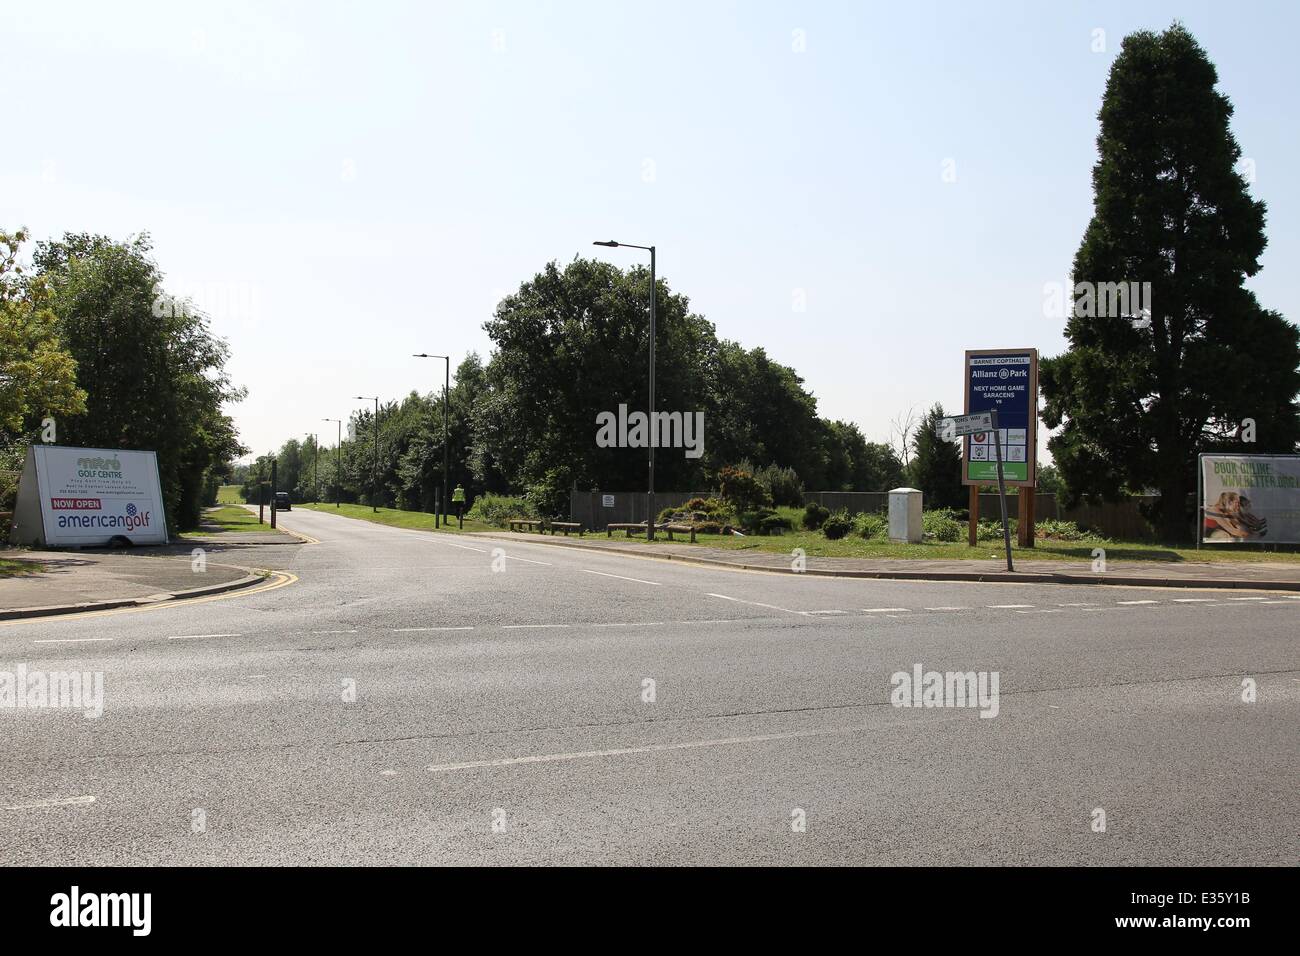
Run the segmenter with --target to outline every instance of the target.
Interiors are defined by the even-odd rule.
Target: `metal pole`
[[[991,413],[992,419],[992,431],[996,452],[998,481],[1007,569],[1008,573],[1014,571],[1007,513],[1007,506],[1000,435],[998,427],[997,410],[993,409]]]
[[[319,503],[319,446],[318,433],[313,433],[313,503]]]
[[[337,420],[338,432],[338,438],[336,446],[336,509],[341,508],[341,420]]]
[[[649,415],[648,422],[650,434],[648,463],[647,528],[647,540],[655,540],[654,475],[655,441],[657,434],[654,417],[655,409],[655,359],[656,337],[656,247],[650,246],[650,319],[649,342]]]
[[[442,504],[443,509],[442,524],[447,524],[447,510],[449,499],[449,428],[448,424],[449,418],[448,408],[449,402],[449,378],[450,356],[444,358],[445,366],[444,405],[444,466]]]
[[[273,531],[277,526],[277,505],[276,501],[277,481],[277,461],[272,459],[271,466],[271,519],[270,524]]]
[[[377,487],[378,465],[379,437],[378,414],[378,398],[375,396],[375,411],[373,424],[374,438],[374,457],[372,471],[372,511],[377,514]]]

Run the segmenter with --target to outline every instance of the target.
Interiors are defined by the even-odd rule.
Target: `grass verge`
[[[808,556],[880,559],[984,560],[1004,558],[1001,542],[982,542],[973,549],[964,542],[929,542],[913,545],[866,539],[853,534],[832,542],[818,532],[795,531],[779,536],[749,536],[744,538],[707,534],[698,534],[696,545],[733,550],[747,550],[788,554],[795,548],[802,548]],[[1300,554],[1244,549],[1180,548],[1142,542],[1038,540],[1034,549],[1016,548],[1013,536],[1013,556],[1025,560],[1093,561],[1093,549],[1104,548],[1107,561],[1144,561],[1202,563],[1225,562],[1275,562],[1300,564]],[[667,543],[666,538],[658,537],[654,544]]]
[[[430,513],[407,511],[381,507],[376,514],[369,505],[351,504],[336,505],[328,503],[312,503],[293,506],[301,509],[341,515],[345,517],[369,521],[394,527],[418,530],[436,530],[454,533],[462,530],[466,533],[481,531],[496,531],[503,530],[477,521],[465,520],[463,529],[459,528],[456,518],[452,516],[448,524],[435,528],[435,515]]]

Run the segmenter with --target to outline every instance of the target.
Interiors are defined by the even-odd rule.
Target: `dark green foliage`
[[[878,512],[864,512],[855,516],[853,520],[853,532],[866,539],[886,539],[888,535],[888,523],[886,515]]]
[[[1162,495],[1155,519],[1163,539],[1172,542],[1190,535],[1191,517],[1184,504],[1196,485],[1196,457],[1199,451],[1292,452],[1300,438],[1300,332],[1279,314],[1262,308],[1243,282],[1257,273],[1265,243],[1265,203],[1253,199],[1236,165],[1242,153],[1229,127],[1233,105],[1216,88],[1217,70],[1187,29],[1177,23],[1163,33],[1137,32],[1126,37],[1109,75],[1099,116],[1098,159],[1093,171],[1095,209],[1072,265],[1074,283],[1151,282],[1150,313],[1093,317],[1086,285],[1066,324],[1067,352],[1043,362],[1040,373],[1046,425],[1063,428],[1048,443],[1071,496],[1108,497],[1155,487]],[[1257,423],[1256,444],[1242,444],[1237,435],[1246,417]]]
[[[945,440],[940,433],[940,422],[946,416],[942,407],[936,403],[930,410],[917,431],[914,443],[914,457],[911,463],[911,479],[913,486],[923,492],[923,502],[926,509],[962,508],[968,500],[968,494],[961,480],[961,447],[959,443]]]
[[[753,472],[754,478],[766,491],[769,499],[775,506],[800,506],[803,502],[803,484],[794,468],[777,466],[773,464],[764,467]]]
[[[476,498],[464,517],[499,527],[506,527],[509,520],[513,518],[528,518],[537,519],[539,515],[533,503],[524,498],[497,495],[486,493]]]
[[[752,512],[769,508],[772,502],[766,490],[749,471],[737,467],[725,466],[718,472],[718,483],[721,497],[735,513]]]
[[[842,509],[831,514],[824,522],[821,529],[825,537],[829,540],[838,540],[844,538],[853,529],[853,522],[846,510]]]
[[[77,384],[87,392],[85,412],[59,421],[59,444],[156,451],[169,529],[174,532],[197,526],[206,495],[208,473],[244,452],[223,405],[242,399],[244,392],[232,384],[226,371],[228,345],[210,333],[207,319],[189,303],[173,301],[162,293],[162,274],[151,257],[147,235],[120,244],[102,236],[66,234],[62,241],[38,243],[34,264],[51,291],[50,308],[57,317],[60,341],[77,362]]]
[[[957,542],[965,539],[967,532],[966,523],[958,519],[954,511],[946,509],[927,510],[923,514],[923,530],[925,538],[945,542]]]
[[[804,529],[812,531],[819,530],[830,515],[829,509],[815,502],[809,502],[805,507],[802,525]]]

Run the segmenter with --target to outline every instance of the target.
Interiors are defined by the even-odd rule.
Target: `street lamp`
[[[310,434],[313,444],[313,503],[319,503],[319,447],[318,434],[314,432]]]
[[[595,241],[593,245],[612,248],[625,247],[650,251],[650,321],[649,344],[649,392],[648,401],[649,409],[648,424],[651,431],[648,452],[647,536],[648,541],[655,538],[654,483],[655,373],[656,317],[655,299],[656,285],[656,250],[654,246],[645,246],[609,240],[610,241]]]
[[[420,353],[412,357],[440,359],[444,360],[445,366],[445,378],[443,402],[444,408],[444,453],[443,490],[441,503],[442,519],[443,524],[447,524],[447,516],[449,480],[449,442],[448,433],[449,373],[449,356]],[[436,517],[435,527],[438,523]]]
[[[372,400],[375,404],[374,419],[372,423],[372,428],[374,432],[374,456],[372,470],[372,511],[377,514],[377,479],[378,457],[378,397],[355,396],[356,400]]]
[[[338,441],[336,447],[336,509],[341,507],[341,429],[342,421],[337,419],[327,418],[323,418],[322,421],[335,422],[338,426]]]

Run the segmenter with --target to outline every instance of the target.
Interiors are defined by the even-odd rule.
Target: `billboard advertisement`
[[[153,451],[75,448],[43,445],[30,446],[15,509],[13,539],[20,543],[56,547],[103,546],[115,537],[125,537],[135,544],[166,544],[168,539],[156,455]]]
[[[997,480],[997,459],[1000,446],[1006,484],[1014,486],[1034,486],[1037,437],[1037,375],[1038,355],[1036,349],[1005,349],[1001,350],[974,350],[965,352],[965,411],[967,415],[996,411],[999,428],[996,436],[990,431],[975,432],[963,439],[963,484],[995,484]]]
[[[1207,544],[1226,544],[1263,543],[1286,544],[1300,543],[1300,455],[1238,455],[1207,453],[1200,456],[1200,540]]]

